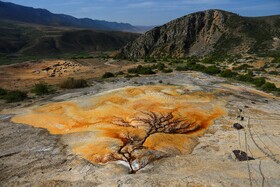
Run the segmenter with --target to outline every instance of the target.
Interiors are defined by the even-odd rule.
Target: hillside
[[[122,47],[139,36],[138,34],[121,32],[117,31],[103,31],[91,30],[77,29],[65,27],[52,27],[42,26],[27,24],[22,24],[11,22],[12,21],[6,22],[2,21],[0,24],[0,54],[5,55],[15,54],[36,55],[50,55],[55,54],[74,53],[94,51],[105,51],[116,50]]]
[[[56,14],[52,13],[47,10],[43,9],[37,9],[30,7],[21,6],[16,4],[4,2],[0,1],[0,20],[10,20],[22,22],[27,23],[37,24],[51,26],[58,26],[82,28],[86,28],[102,30],[111,30],[126,31],[137,32],[138,28],[127,23],[123,23],[111,22],[99,20],[93,20],[88,18],[84,18],[80,19],[68,15],[62,14]]]
[[[161,56],[181,57],[193,55],[200,56],[206,55],[211,53],[222,54],[258,53],[270,50],[279,50],[280,26],[280,16],[256,17],[242,17],[236,14],[220,10],[208,10],[206,11],[198,12],[184,16],[147,32],[136,40],[126,46],[121,50],[120,55],[127,57]]]

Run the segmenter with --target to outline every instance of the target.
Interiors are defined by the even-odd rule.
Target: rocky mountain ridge
[[[121,49],[120,55],[127,57],[163,56],[180,57],[194,55],[201,56],[213,53],[229,53],[234,54],[246,52],[253,53],[269,49],[279,50],[279,47],[275,49],[275,40],[280,37],[280,16],[254,17],[256,18],[242,17],[236,14],[220,10],[207,10],[187,15],[155,28],[147,32],[142,36],[127,45]]]

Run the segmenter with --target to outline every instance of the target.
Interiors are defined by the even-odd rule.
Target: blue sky
[[[111,21],[124,22],[130,23],[134,25],[161,25],[171,20],[193,12],[209,9],[221,9],[237,13],[243,16],[259,16],[280,14],[280,0],[3,0],[6,1],[22,5],[35,7],[36,8],[43,8],[55,13],[62,13],[71,15],[80,18],[88,17],[88,18]]]

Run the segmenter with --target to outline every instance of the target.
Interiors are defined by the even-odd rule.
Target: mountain
[[[72,53],[88,52],[99,51],[106,51],[117,50],[139,37],[139,34],[116,31],[102,31],[98,30],[82,29],[63,27],[54,27],[37,25],[29,24],[15,23],[11,21],[0,21],[0,55],[20,54],[29,55],[46,55]]]
[[[98,20],[93,20],[88,18],[84,18],[80,19],[67,15],[61,14],[54,14],[44,9],[37,9],[29,7],[21,6],[16,4],[4,2],[0,1],[0,20],[10,20],[22,22],[27,23],[37,24],[51,26],[63,26],[67,27],[86,28],[102,30],[112,30],[123,31],[138,32],[138,28],[127,23],[110,22]]]
[[[192,55],[202,56],[209,54],[229,54],[252,53],[256,53],[269,50],[279,50],[280,26],[280,16],[254,17],[242,17],[236,14],[220,10],[207,10],[187,15],[172,21],[159,27],[156,27],[121,49],[120,56],[133,57],[158,56],[165,56],[180,57]]]

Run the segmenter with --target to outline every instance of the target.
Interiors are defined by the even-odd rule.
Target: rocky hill
[[[279,50],[280,24],[280,16],[256,17],[242,17],[236,14],[220,10],[207,10],[187,15],[155,28],[149,31],[139,38],[126,46],[121,50],[120,54],[127,57],[161,56],[168,56],[179,57],[191,55],[195,55],[199,56],[206,55],[210,53],[218,53],[222,54],[227,53],[233,54],[246,53],[254,53],[266,50]]]

